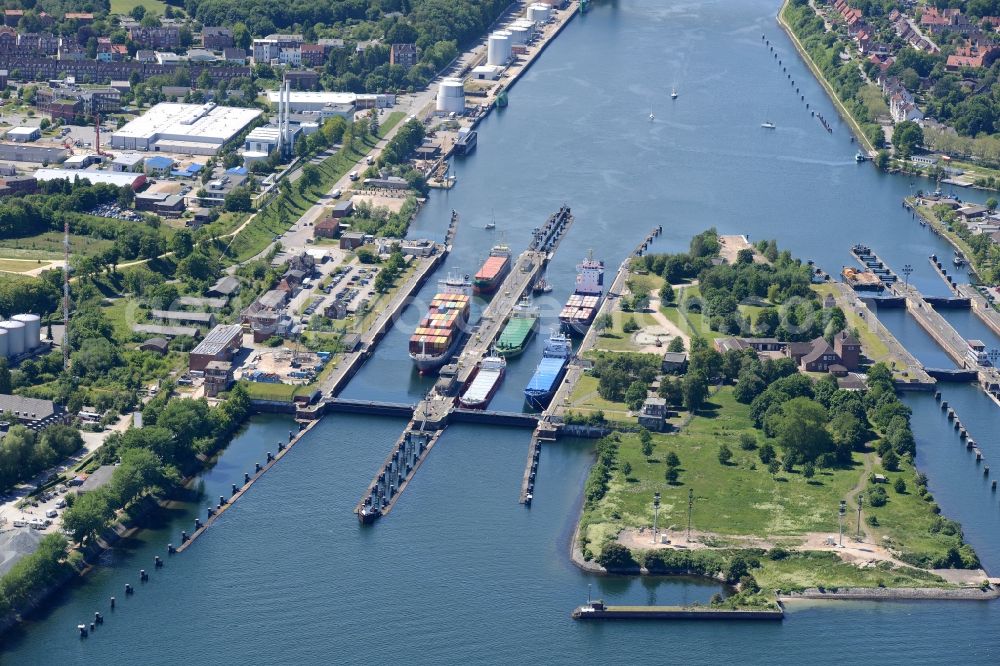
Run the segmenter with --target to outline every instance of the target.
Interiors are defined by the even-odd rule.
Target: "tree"
[[[813,477],[815,474],[815,467],[812,462],[807,462],[803,467],[803,476],[808,479]]]
[[[885,171],[888,167],[890,160],[889,153],[884,149],[882,149],[877,152],[874,162],[875,166],[880,170]]]
[[[652,455],[653,449],[653,445],[651,441],[641,443],[641,449],[644,456],[648,457]]]
[[[224,207],[226,211],[233,212],[247,212],[252,210],[252,202],[250,192],[248,188],[240,186],[235,188],[225,195],[224,202]]]
[[[245,24],[241,22],[238,22],[233,25],[233,38],[235,46],[243,49],[247,49],[251,46],[252,40],[252,35]]]
[[[923,131],[919,125],[912,121],[904,121],[897,124],[894,128],[892,142],[895,149],[903,158],[907,159],[914,153],[915,149],[922,145],[924,140]]]
[[[647,396],[648,391],[646,386],[642,381],[636,380],[631,383],[625,393],[624,400],[628,407],[633,411],[638,411],[642,406]]]
[[[745,370],[740,372],[734,390],[734,396],[738,402],[745,404],[749,404],[768,387],[762,378],[754,372],[750,370]]]
[[[664,282],[659,291],[659,297],[662,305],[667,305],[673,304],[675,300],[675,291],[669,282]]]
[[[991,197],[986,200],[985,205],[990,211],[995,211],[998,205],[998,201],[996,197]]]
[[[683,339],[679,336],[672,338],[668,345],[667,350],[671,352],[684,352],[685,350],[684,343]]]
[[[826,429],[827,413],[821,404],[807,397],[796,397],[782,404],[776,414],[772,415],[768,422],[778,444],[786,453],[786,457],[798,457],[805,461],[814,460],[821,455],[833,451],[833,445],[830,435]]]
[[[679,468],[681,463],[678,455],[672,451],[667,454],[666,460],[666,465],[671,468]]]
[[[896,493],[900,494],[904,494],[906,491],[906,483],[902,477],[897,477],[894,483],[894,489]]]
[[[81,494],[70,508],[65,510],[63,514],[63,527],[71,533],[75,541],[81,543],[94,537],[105,526],[111,510],[106,495],[101,489]]]
[[[899,457],[894,451],[890,450],[882,458],[882,466],[888,471],[897,471],[899,467]]]
[[[673,485],[677,484],[679,476],[679,469],[676,467],[667,467],[665,471],[665,479],[668,484]]]
[[[729,465],[733,455],[732,452],[726,444],[723,444],[719,446],[718,457],[720,464],[724,465]]]
[[[0,394],[11,394],[12,390],[11,373],[8,362],[6,358],[0,358]]]
[[[622,471],[626,479],[630,478],[632,471],[632,467],[630,463],[626,461],[622,466]]]
[[[772,476],[776,474],[780,470],[781,466],[780,462],[776,458],[772,458],[767,464],[768,471]]]
[[[753,433],[747,432],[743,432],[740,436],[740,448],[743,450],[753,450],[757,448],[757,438]]]
[[[700,372],[693,372],[689,371],[682,381],[683,401],[685,408],[692,412],[696,411],[702,407],[708,395],[708,381],[705,375]]]
[[[192,233],[186,229],[181,229],[172,238],[169,245],[170,250],[176,255],[178,259],[182,259],[190,255],[194,248],[194,243]]]
[[[762,463],[767,464],[775,459],[775,451],[773,447],[770,443],[766,443],[758,449],[758,455]]]
[[[635,569],[638,565],[629,549],[620,543],[614,542],[610,542],[604,545],[599,555],[596,559],[598,564],[608,570],[616,570]]]

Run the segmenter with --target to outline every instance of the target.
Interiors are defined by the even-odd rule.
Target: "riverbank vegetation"
[[[840,53],[850,52],[850,44],[835,33],[826,31],[823,21],[806,0],[790,0],[783,9],[782,17],[819,70],[822,77],[835,93],[839,101],[858,125],[869,143],[876,149],[884,147],[885,141],[882,129],[876,119],[886,106],[880,92],[873,84],[865,81],[857,62],[851,59],[843,60]]]

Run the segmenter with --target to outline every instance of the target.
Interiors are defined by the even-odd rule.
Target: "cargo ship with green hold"
[[[531,303],[530,298],[525,297],[518,305],[513,308],[511,317],[497,341],[496,346],[496,351],[500,356],[511,357],[521,354],[538,328],[539,316],[538,309]]]

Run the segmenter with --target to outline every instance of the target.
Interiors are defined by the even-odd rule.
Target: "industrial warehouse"
[[[128,123],[112,134],[111,144],[113,148],[129,150],[140,150],[192,155],[215,155],[225,143],[237,135],[261,115],[262,111],[256,109],[218,106],[214,103],[200,104],[160,103],[150,109],[142,116]]]

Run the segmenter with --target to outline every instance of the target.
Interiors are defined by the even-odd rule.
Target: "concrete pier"
[[[413,409],[412,419],[354,510],[362,523],[370,523],[389,512],[450,421],[483,421],[506,425],[535,425],[536,419],[530,415],[506,414],[495,412],[457,409],[455,396],[452,392],[441,393],[436,385]],[[454,385],[464,386],[503,328],[523,295],[529,292],[572,224],[573,218],[569,208],[565,205],[534,232],[530,247],[519,255],[456,358]],[[328,400],[327,404],[336,405],[334,401]]]
[[[237,501],[249,491],[253,484],[282,459],[318,422],[313,421],[306,424],[298,431],[293,433],[286,444],[265,464],[261,466],[259,470],[251,474],[229,499],[224,502],[220,502],[218,508],[211,510],[211,515],[204,521],[196,521],[196,530],[188,536],[182,535],[181,544],[173,552],[182,553],[194,543],[221,515],[234,506]]]

